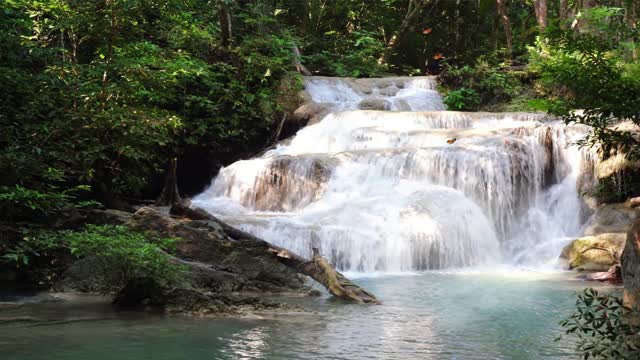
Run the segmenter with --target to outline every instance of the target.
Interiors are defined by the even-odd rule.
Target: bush
[[[508,103],[513,99],[519,96],[525,88],[523,84],[523,74],[518,72],[510,71],[502,64],[497,63],[481,57],[473,67],[468,65],[459,67],[445,64],[444,69],[439,78],[441,83],[445,90],[458,91],[463,91],[475,99],[467,104],[466,110],[476,110],[480,107],[495,106]],[[454,98],[450,101],[453,106],[447,106],[453,110],[459,109],[455,105],[460,105],[458,101],[464,93],[453,93]],[[468,90],[474,90],[475,96],[471,95]],[[476,102],[478,103],[473,106],[468,106]]]
[[[39,277],[46,276],[33,280],[41,283],[50,282],[63,270],[70,260],[69,254],[76,258],[92,258],[92,262],[96,267],[96,272],[100,277],[98,287],[105,293],[121,290],[129,281],[139,278],[148,278],[163,286],[171,286],[179,283],[182,267],[171,262],[171,257],[165,252],[173,249],[177,240],[152,238],[137,232],[133,232],[122,226],[109,226],[87,225],[84,229],[73,231],[69,230],[56,232],[39,229],[23,230],[23,234],[16,239],[0,242],[0,263],[19,269],[24,273],[35,272]],[[65,257],[66,253],[66,264],[61,264],[61,259]]]
[[[631,318],[635,318],[639,313],[635,310],[624,307],[620,298],[610,294],[601,294],[595,290],[590,288],[579,294],[576,303],[576,311],[567,319],[559,323],[564,329],[565,334],[570,334],[578,337],[577,350],[584,359],[594,358],[603,359],[640,359],[640,326],[632,324]]]
[[[104,292],[119,290],[132,280],[140,278],[148,278],[153,280],[161,286],[172,286],[180,281],[182,267],[171,262],[171,258],[164,250],[171,250],[175,245],[177,239],[165,239],[151,238],[141,233],[133,232],[122,226],[105,226],[89,225],[80,231],[66,231],[59,234],[60,238],[67,243],[71,253],[80,258],[92,257],[96,259],[99,272],[103,274],[103,288]]]
[[[463,111],[471,111],[476,110],[480,103],[480,97],[476,91],[472,89],[464,88],[459,88],[461,89],[451,91],[444,96],[443,101],[446,106],[448,110]]]

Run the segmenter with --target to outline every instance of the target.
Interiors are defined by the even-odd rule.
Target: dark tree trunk
[[[569,5],[568,0],[559,0],[559,14],[560,26],[562,29],[566,29],[568,25],[569,11]]]
[[[167,206],[181,202],[181,198],[179,192],[177,184],[177,159],[173,158],[169,163],[166,173],[165,177],[165,181],[163,189],[160,195],[156,201],[156,205],[163,206]]]
[[[503,26],[507,45],[507,55],[509,59],[512,59],[513,51],[513,45],[512,47],[513,39],[511,25],[509,16],[508,15],[508,10],[506,4],[505,5],[506,0],[496,0],[496,3],[499,15],[502,21]]]
[[[228,48],[232,40],[232,29],[231,14],[229,10],[224,1],[219,1],[218,10],[218,18],[221,31],[221,43],[223,47]]]
[[[547,25],[547,12],[548,14],[547,0],[534,0],[534,6],[536,17],[537,22],[540,30],[542,32],[546,29]]]

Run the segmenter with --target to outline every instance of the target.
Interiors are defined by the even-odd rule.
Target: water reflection
[[[294,299],[312,311],[304,314],[293,314],[264,319],[182,318],[110,313],[103,305],[54,303],[28,304],[0,309],[0,351],[2,360],[150,359],[154,360],[273,359],[448,359],[474,360],[497,359],[531,360],[546,359],[575,359],[573,340],[565,337],[560,343],[552,341],[561,331],[558,321],[572,313],[575,300],[575,292],[591,284],[567,280],[567,274],[512,272],[507,274],[474,272],[430,272],[408,276],[381,276],[356,280],[385,300],[382,306],[362,306],[342,303],[325,298],[310,300]]]
[[[222,341],[228,342],[227,348],[221,350],[221,354],[228,355],[234,359],[262,359],[268,351],[270,346],[267,342],[268,338],[268,333],[266,327],[256,327],[233,335],[230,339],[218,338]]]

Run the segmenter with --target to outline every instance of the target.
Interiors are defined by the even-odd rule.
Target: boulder
[[[294,111],[292,118],[288,122],[288,127],[296,127],[299,129],[305,126],[314,124],[319,122],[332,110],[332,105],[327,103],[318,103],[310,102],[304,104]]]
[[[624,284],[624,292],[623,299],[626,306],[632,307],[640,305],[640,220],[636,220],[632,225],[627,233],[625,249],[624,250],[621,258],[622,276]]]
[[[599,206],[587,221],[583,227],[583,235],[595,235],[605,233],[625,233],[634,220],[638,218],[639,213],[638,209],[626,207],[622,204],[606,204]]]
[[[358,104],[358,108],[362,110],[390,110],[392,105],[391,104],[388,100],[384,99],[365,99]]]
[[[383,88],[379,90],[380,95],[387,96],[391,97],[396,96],[400,89],[394,86],[388,86],[390,87]]]
[[[261,291],[296,292],[307,290],[303,281],[295,271],[280,263],[275,257],[270,255],[250,241],[239,242],[229,238],[218,223],[205,220],[177,220],[153,208],[146,207],[137,211],[128,223],[129,227],[135,230],[148,232],[162,238],[172,237],[180,239],[173,254],[180,260],[191,264],[190,268],[200,274],[200,281],[209,281],[207,287],[213,289],[222,289]],[[208,268],[218,272],[204,271]]]
[[[89,256],[76,261],[67,269],[63,272],[60,279],[54,284],[53,289],[59,292],[73,292],[75,291],[91,293],[99,293],[109,291],[105,287],[106,283],[105,278],[110,276],[104,273],[104,265],[97,263],[101,260],[94,256]]]
[[[109,225],[124,225],[134,214],[129,212],[119,210],[111,209],[89,209],[91,210],[82,211],[81,213],[84,217],[84,222],[94,224]]]
[[[625,242],[625,233],[606,233],[592,236],[587,236],[573,240],[571,243],[564,248],[560,256],[560,261],[563,266],[569,270],[588,271],[607,271],[619,262]]]

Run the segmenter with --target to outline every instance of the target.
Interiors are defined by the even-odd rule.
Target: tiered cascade
[[[300,130],[293,139],[254,159],[239,161],[221,170],[209,189],[194,199],[194,203],[234,224],[271,242],[307,256],[317,246],[339,269],[364,272],[383,271],[388,272],[492,265],[505,263],[528,266],[552,263],[568,236],[578,235],[580,227],[580,203],[576,183],[587,154],[571,145],[585,130],[545,118],[543,114],[513,113],[466,113],[445,111],[432,77],[357,80],[308,77],[305,87],[313,101],[325,103],[335,110],[320,122]],[[389,111],[357,110],[363,102],[372,100],[384,105]]]

